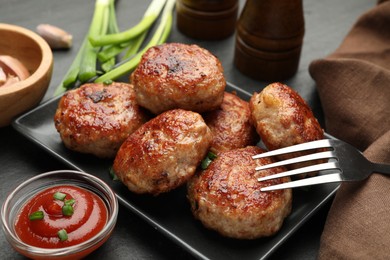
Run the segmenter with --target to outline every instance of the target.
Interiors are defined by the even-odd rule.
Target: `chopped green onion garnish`
[[[61,241],[65,241],[69,238],[68,237],[67,233],[65,229],[62,229],[57,232],[58,236],[59,237]]]
[[[59,192],[55,192],[53,196],[54,199],[62,201],[65,199],[66,195],[66,194]]]
[[[29,219],[32,220],[42,220],[44,218],[44,214],[43,211],[36,211],[29,215]]]
[[[65,200],[64,203],[66,205],[70,205],[71,206],[75,203],[75,199],[71,198],[73,199]]]
[[[217,157],[218,156],[214,153],[209,151],[207,155],[207,157],[208,157],[212,160],[216,159]]]
[[[217,158],[217,155],[212,152],[208,152],[207,156],[204,159],[201,163],[201,167],[203,170],[207,169],[207,168],[213,160]]]
[[[69,205],[67,205],[65,204],[62,208],[62,212],[64,216],[72,216],[74,212],[74,210],[73,206]]]
[[[119,180],[119,179],[115,173],[112,167],[110,167],[109,170],[109,174],[112,180]]]
[[[207,168],[212,161],[209,157],[207,157],[202,161],[201,166],[201,167],[203,170],[207,169]]]

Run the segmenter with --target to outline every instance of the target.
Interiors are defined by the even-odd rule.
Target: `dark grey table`
[[[320,101],[316,93],[315,84],[308,72],[308,67],[311,61],[325,56],[337,48],[358,17],[377,3],[373,0],[329,0],[325,1],[317,0],[306,0],[304,4],[306,30],[299,70],[295,76],[284,82],[297,90],[308,102],[322,123],[323,119]],[[49,99],[73,60],[89,26],[94,7],[94,1],[65,0],[36,0],[32,1],[16,0],[0,0],[0,22],[18,25],[34,30],[39,23],[48,23],[61,27],[74,35],[74,46],[70,51],[54,51],[54,70],[51,83],[44,100]],[[121,206],[118,222],[112,237],[99,249],[88,258],[113,259],[191,259],[191,255],[154,229],[136,215]],[[9,192],[19,183],[39,173],[52,170],[65,169],[69,167],[52,157],[17,132],[11,127],[0,128],[0,202],[2,203]],[[328,202],[285,243],[270,257],[274,259],[314,259],[318,252],[320,237],[331,202]],[[168,41],[172,42],[195,43],[204,47],[220,58],[224,67],[227,80],[232,83],[250,92],[258,91],[268,83],[250,79],[236,70],[233,64],[234,42],[234,35],[224,40],[215,42],[199,41],[191,39],[178,32],[174,23],[173,29]],[[143,14],[149,1],[132,0],[118,1],[117,15],[120,28],[125,29],[137,23]],[[24,258],[12,249],[5,239],[4,235],[0,231],[0,259],[19,259]],[[240,1],[241,9],[244,1]]]

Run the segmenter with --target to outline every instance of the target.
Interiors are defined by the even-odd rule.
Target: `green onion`
[[[109,174],[112,180],[117,181],[115,180],[119,180],[119,179],[115,173],[112,167],[110,167],[109,170]]]
[[[65,204],[62,208],[62,212],[64,216],[72,216],[74,212],[74,209],[72,205],[69,205]]]
[[[122,32],[119,31],[115,12],[115,0],[96,0],[93,16],[88,33],[83,41],[79,51],[61,83],[54,92],[55,97],[67,90],[80,85],[86,82],[103,82],[107,80],[113,80],[133,70],[138,64],[144,52],[151,47],[165,42],[170,33],[172,25],[172,16],[175,0],[153,0],[147,9],[141,21],[130,29]],[[160,15],[162,13],[158,26],[149,42],[140,50],[149,31],[154,23]],[[116,63],[116,59],[121,55],[120,63]],[[99,65],[103,71],[99,72]]]
[[[111,45],[106,48],[98,53],[98,60],[103,63],[120,54],[123,50],[131,45],[132,41],[130,41],[124,44],[112,45]]]
[[[201,167],[203,170],[207,169],[209,165],[210,165],[213,160],[217,158],[217,155],[212,152],[208,152],[207,156],[203,159],[201,163]]]
[[[210,151],[209,151],[207,155],[211,160],[213,160],[217,158],[217,155],[214,153]]]
[[[108,79],[116,79],[122,76],[135,68],[138,64],[141,59],[142,55],[146,52],[146,50],[155,45],[160,44],[165,40],[170,31],[166,32],[166,27],[172,24],[173,11],[175,0],[168,0],[164,8],[160,22],[158,27],[152,38],[146,46],[132,58],[127,62],[121,65],[99,77],[94,82],[103,82]]]
[[[91,35],[89,38],[93,46],[102,46],[112,44],[116,44],[125,42],[139,35],[145,31],[150,28],[153,23],[159,15],[166,1],[167,0],[153,0],[146,11],[141,21],[136,25],[130,29],[121,33],[105,35]]]
[[[53,96],[57,96],[69,89],[74,85],[77,80],[78,75],[79,73],[80,63],[84,53],[85,46],[88,42],[87,39],[84,39],[79,51],[77,54],[75,59],[71,65],[69,69],[62,80],[62,81],[55,91]]]
[[[73,199],[65,200],[64,203],[66,205],[72,205],[70,206],[74,205],[75,201],[75,199],[71,198]]]
[[[29,220],[42,220],[44,218],[44,214],[43,211],[36,211],[29,215]]]
[[[137,37],[131,40],[131,42],[130,46],[127,51],[125,55],[124,55],[122,60],[128,59],[132,56],[136,54],[144,41],[145,38],[147,34],[147,32],[145,32],[143,33]]]
[[[61,241],[66,241],[68,239],[68,235],[65,229],[62,229],[58,231],[57,234]]]
[[[109,8],[111,0],[97,0],[95,6],[95,10],[90,27],[88,35],[91,37],[98,36],[102,34],[106,34],[108,26],[109,16]],[[96,76],[97,72],[96,71],[96,66],[98,49],[93,46],[89,40],[85,46],[84,53],[80,65],[79,78],[81,82],[85,82]]]
[[[100,52],[99,52],[97,57],[101,63],[101,67],[104,72],[107,72],[113,68],[116,62],[116,55],[120,54],[123,50],[123,49],[127,47],[127,43],[125,44],[121,44],[108,46],[104,46]],[[111,34],[120,32],[119,31],[118,25],[117,23],[115,10],[114,1],[111,1],[109,7],[109,21],[108,25],[107,32]]]
[[[66,194],[59,192],[55,192],[53,196],[54,199],[62,201],[65,199],[66,195]]]

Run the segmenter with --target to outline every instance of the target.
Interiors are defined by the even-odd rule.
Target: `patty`
[[[127,137],[150,118],[136,102],[134,89],[132,85],[123,83],[114,83],[107,85],[100,83],[96,83],[86,84],[77,89],[71,90],[64,94],[60,100],[54,118],[55,126],[65,146],[70,149],[78,152],[92,154],[98,157],[105,158],[113,158],[120,146]]]
[[[145,193],[155,195],[166,192],[178,187],[183,184],[195,173],[196,169],[208,151],[212,138],[211,133],[200,114],[190,111],[179,109],[167,111],[157,116],[146,123],[131,135],[127,139],[120,148],[114,161],[113,170],[118,177],[131,191],[141,194]]]
[[[216,57],[207,50],[196,45],[190,45],[178,43],[167,43],[162,45],[156,46],[149,48],[143,56],[139,64],[131,76],[131,83],[134,84],[138,103],[155,114],[158,114],[171,109],[179,108],[200,113],[218,108],[222,102],[226,84],[221,63]]]
[[[212,152],[217,154],[220,152],[241,148],[251,145],[255,145],[259,141],[259,137],[254,127],[251,122],[251,115],[248,102],[243,100],[234,93],[225,92],[222,104],[221,104],[220,108],[203,114],[203,117],[206,123],[209,127],[213,136],[213,140],[210,149]]]
[[[291,189],[280,190],[267,192],[261,192],[260,188],[288,181],[290,180],[288,177],[269,181],[258,182],[257,178],[283,171],[283,167],[279,167],[263,171],[255,171],[255,167],[270,163],[271,159],[267,158],[255,160],[251,159],[253,155],[263,152],[261,148],[254,146],[247,146],[249,147],[223,152],[209,165],[207,169],[196,174],[188,183],[188,198],[190,202],[193,215],[202,222],[205,227],[216,231],[224,236],[240,239],[252,239],[270,236],[279,231],[285,218],[291,213],[292,201],[292,193]]]
[[[254,93],[249,102],[253,122],[263,142],[269,150],[273,150],[293,145],[321,139],[324,139],[324,132],[307,103],[304,100],[297,92],[288,86],[280,83],[273,83],[264,88],[260,93]],[[306,154],[306,152],[300,152],[293,155],[286,155],[277,157],[281,160]],[[290,169],[306,166],[314,162],[309,162],[289,166]],[[299,176],[304,178],[304,175]]]

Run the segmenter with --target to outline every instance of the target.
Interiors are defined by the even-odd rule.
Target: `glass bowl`
[[[106,183],[94,176],[83,172],[68,170],[60,170],[40,174],[22,183],[11,192],[3,203],[1,210],[1,215],[2,227],[6,238],[16,251],[25,256],[34,259],[79,259],[84,257],[98,248],[109,238],[116,224],[118,212],[118,201],[114,193]],[[50,249],[32,246],[21,241],[16,234],[15,229],[15,225],[16,217],[24,204],[36,194],[50,187],[60,185],[73,185],[90,191],[98,195],[104,201],[108,214],[107,222],[103,229],[93,237],[86,241],[76,245],[62,248]]]

